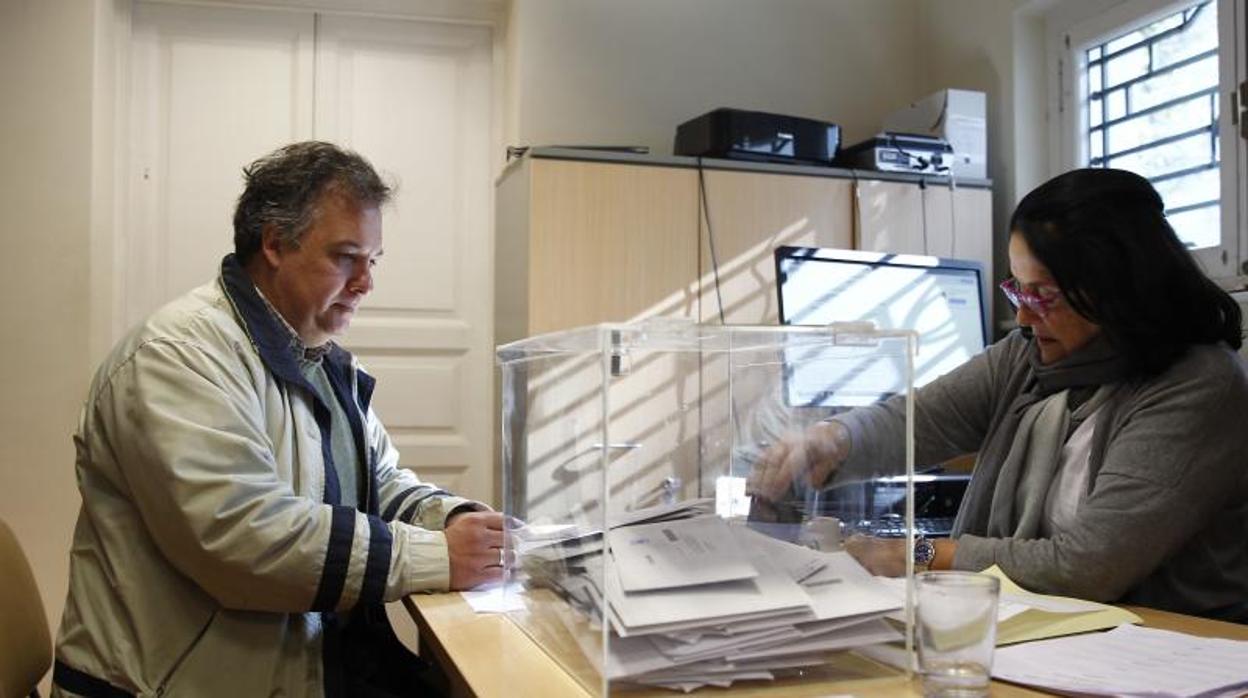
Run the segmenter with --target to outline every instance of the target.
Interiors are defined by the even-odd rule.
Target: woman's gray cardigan
[[[1150,379],[1123,381],[1098,413],[1090,455],[1088,492],[1080,504],[1075,528],[1040,539],[988,538],[985,530],[958,530],[955,569],[981,570],[994,564],[1023,586],[1034,591],[1111,602],[1131,603],[1191,614],[1248,622],[1248,372],[1245,361],[1225,345],[1195,345],[1164,373]],[[1003,423],[1007,408],[1033,379],[1029,341],[1016,331],[963,366],[915,392],[915,463],[939,463],[957,455],[977,451]],[[844,474],[892,467],[904,461],[904,402],[897,400],[837,416],[850,429],[852,449]],[[975,479],[993,482],[1001,463],[978,461],[958,522],[987,521],[993,492],[976,491]]]

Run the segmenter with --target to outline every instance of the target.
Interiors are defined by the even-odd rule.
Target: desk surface
[[[540,696],[554,698],[586,698],[589,694],[567,673],[522,631],[503,615],[476,614],[458,593],[410,596],[403,601],[419,628],[422,654],[441,665],[446,672],[455,696],[510,697]],[[1201,636],[1248,640],[1248,626],[1204,619],[1139,607],[1127,607],[1142,618],[1145,626],[1178,631]],[[808,685],[809,691],[802,691],[800,687],[775,683],[745,682],[732,695],[769,696],[825,695],[828,688]],[[837,686],[837,690],[849,691],[858,696],[922,696],[917,679],[901,694],[897,682]],[[992,696],[1035,696],[1044,694],[1013,685],[994,681],[991,692]],[[679,692],[656,690],[629,695],[680,696]]]

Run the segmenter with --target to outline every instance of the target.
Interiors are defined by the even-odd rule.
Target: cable
[[[928,167],[929,161],[921,156],[911,153],[900,146],[895,133],[885,132],[886,144],[890,145],[896,152],[906,158],[908,165],[912,160],[918,163],[910,168],[921,172]]]
[[[929,247],[928,232],[926,210],[926,198],[927,186],[926,179],[921,176],[919,182],[921,206],[921,224],[923,248],[923,255],[930,255]]]
[[[952,167],[949,167],[950,214],[950,248],[949,257],[956,258],[957,225],[956,214],[956,184],[954,172]]]
[[[862,224],[861,217],[861,194],[859,183],[858,171],[852,168],[849,170],[851,178],[851,183],[854,199],[854,203],[852,212],[851,227],[852,237],[851,242],[851,246],[856,249],[861,249],[862,244],[861,233]]]
[[[711,258],[714,286],[718,309],[718,314],[722,325],[726,325],[724,307],[720,285],[719,268],[712,225],[709,210],[709,204],[706,192],[704,170],[702,156],[697,156],[697,162],[699,193],[699,201],[706,224],[708,236],[708,242]]]

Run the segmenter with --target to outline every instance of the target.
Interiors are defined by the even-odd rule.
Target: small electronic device
[[[928,96],[894,112],[885,118],[883,128],[887,131],[923,134],[945,138],[954,149],[955,157],[952,167],[952,175],[958,178],[987,178],[986,95],[982,92],[958,89],[945,89]]]
[[[886,132],[843,149],[834,164],[841,167],[891,172],[902,172],[949,176],[954,160],[954,151],[948,142],[938,137]]]
[[[914,386],[920,387],[967,361],[986,347],[988,320],[983,269],[979,262],[936,257],[834,249],[785,246],[774,251],[781,324],[826,325],[835,322],[872,321],[877,328],[917,330],[920,344],[914,362]],[[852,407],[881,400],[881,394],[854,394],[851,389],[832,390],[813,362],[791,362],[793,367],[785,371],[785,398],[788,405],[820,407]],[[896,384],[892,392],[904,392],[904,385]],[[877,379],[873,386],[888,383]]]
[[[673,151],[675,155],[698,156],[780,163],[830,165],[836,156],[840,141],[840,127],[835,124],[806,118],[727,108],[720,108],[678,125]]]

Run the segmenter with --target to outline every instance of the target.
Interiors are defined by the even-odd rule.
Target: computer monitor
[[[914,366],[914,386],[920,387],[967,361],[986,347],[988,320],[983,269],[979,262],[926,256],[789,246],[774,250],[781,324],[826,325],[835,322],[872,321],[877,328],[912,329],[919,333],[919,344]],[[791,405],[846,407],[874,402],[880,395],[855,394],[854,386],[827,386],[827,378],[814,371],[786,373],[786,402]],[[903,372],[900,367],[876,366],[872,371],[891,371],[899,377]],[[876,386],[889,382],[876,376],[870,384]],[[895,392],[904,390],[899,378],[894,385]]]

